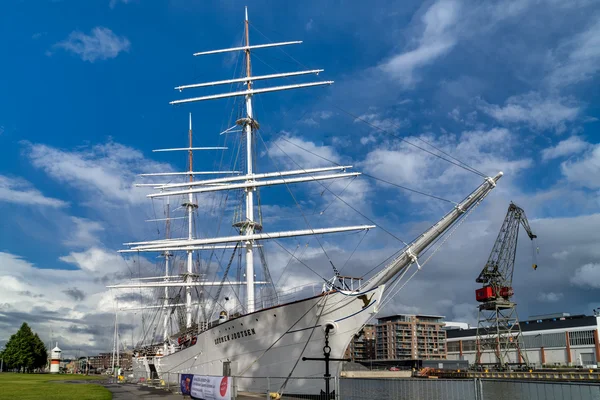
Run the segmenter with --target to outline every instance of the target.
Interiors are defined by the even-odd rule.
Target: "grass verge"
[[[39,399],[50,400],[68,400],[72,399],[83,400],[108,400],[112,399],[112,394],[104,387],[96,384],[86,383],[64,383],[59,381],[91,381],[105,379],[107,378],[103,376],[92,376],[59,374],[55,375],[47,374],[22,374],[2,372],[0,375],[0,399],[4,399],[35,400]]]

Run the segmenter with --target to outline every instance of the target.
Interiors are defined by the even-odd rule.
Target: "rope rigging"
[[[198,262],[196,269],[200,276],[208,275],[213,260],[215,259],[223,271],[223,275],[219,286],[217,286],[215,296],[211,296],[215,289],[201,289],[199,293],[197,287],[195,289],[198,300],[201,305],[197,312],[198,318],[202,312],[204,320],[207,320],[208,297],[215,301],[212,303],[211,314],[219,303],[219,299],[222,293],[225,282],[229,280],[228,276],[232,265],[236,255],[241,259],[241,252],[238,252],[239,248],[241,242],[236,242],[228,263],[224,269],[222,267],[226,252],[225,247],[221,253],[212,248],[209,257],[200,258],[199,252],[195,252],[198,257]],[[335,108],[352,117],[356,121],[360,121],[371,127],[387,134],[406,144],[437,158],[479,176],[485,177],[485,175],[473,167],[449,154],[426,140],[419,137],[414,138],[429,148],[421,146],[394,133],[380,127],[335,105]],[[321,186],[322,190],[319,196],[324,197],[324,193],[330,193],[334,198],[318,213],[321,215],[326,212],[335,200],[339,200],[355,212],[373,224],[378,226],[381,230],[406,246],[410,245],[396,236],[389,230],[375,223],[373,219],[369,217],[352,205],[342,197],[349,187],[355,181],[356,177],[352,177],[339,193],[336,193],[334,184],[317,181]],[[207,218],[214,218],[213,211],[219,207],[221,211],[216,219],[218,220],[216,229],[217,237],[220,233],[224,215],[226,210],[229,197],[229,191],[227,190],[221,193],[212,195],[211,199],[210,206],[202,209]],[[318,235],[314,235],[321,249],[332,269],[336,278],[337,278],[343,286],[345,283],[341,276],[341,271],[346,268],[367,235],[368,231],[365,231],[352,251],[341,267],[336,266],[332,258],[325,248],[328,242],[323,243],[322,238]],[[409,192],[457,205],[457,203],[451,200],[415,189],[410,188],[370,174],[363,173],[364,176],[377,181]],[[237,166],[239,162],[248,162],[252,153],[249,149],[248,157],[243,150],[243,135],[234,135],[233,143],[237,144],[237,154],[232,154],[230,162],[233,166]],[[295,196],[287,182],[284,179],[283,183],[301,215],[306,225],[312,230],[311,222],[308,216],[315,215],[318,205],[315,206],[312,214],[306,213],[301,204],[302,198]],[[279,281],[294,258],[296,260],[316,275],[327,283],[331,282],[326,279],[300,259],[296,254],[299,249],[300,245],[297,246],[293,253],[287,249],[275,238],[270,238],[285,251],[290,254],[290,258],[281,275]],[[262,272],[266,281],[272,286],[273,292],[277,295],[276,289],[267,265],[267,260],[262,247],[258,246],[260,261],[263,266]],[[340,166],[340,164],[295,143],[286,136],[282,135],[278,138],[314,156],[326,161],[334,165]],[[265,153],[270,160],[275,166],[279,167],[279,163],[272,157],[269,148],[265,142],[260,130],[257,128],[253,131],[260,140],[266,151]],[[258,188],[253,188],[256,192],[256,200],[258,204],[258,221],[252,221],[247,223],[258,222],[262,228],[262,218],[260,198]],[[306,172],[304,168],[285,152],[277,141],[273,141],[271,148],[276,147],[298,167]],[[221,155],[219,163],[219,171],[226,161],[225,151]],[[308,68],[295,59],[282,49],[279,50],[299,65]],[[237,100],[234,98],[234,107],[231,107],[230,122],[233,117]],[[408,267],[398,278],[393,287],[404,277],[408,270]],[[236,75],[240,58],[239,56],[236,61],[234,75]],[[224,140],[227,144],[229,130],[224,130],[225,138]],[[272,69],[278,71],[258,57],[255,57],[260,61]],[[154,314],[153,321],[160,312],[168,312],[161,309]],[[423,265],[439,250],[436,248]],[[261,297],[264,301],[265,297],[262,292],[267,287],[261,287]],[[253,141],[252,151],[256,152],[256,141]],[[238,281],[241,281],[241,269],[238,269]],[[308,247],[308,241],[305,247],[302,251],[300,257],[305,252]],[[413,255],[415,264],[420,268],[421,266]],[[234,286],[233,292],[239,300],[238,294]],[[159,224],[156,224],[157,233],[160,234]],[[253,26],[262,36],[268,39],[265,35]],[[258,157],[253,157],[253,163],[256,163]],[[241,102],[237,102],[238,107],[242,107]],[[214,275],[216,279],[218,273],[218,268]],[[156,215],[154,208],[154,202],[152,202],[153,211]],[[152,335],[155,336],[156,332],[156,326]],[[260,103],[264,112],[264,106],[261,101]],[[438,237],[432,244],[437,244]],[[193,224],[195,230],[196,226],[194,218]],[[195,238],[202,237],[196,233]],[[463,219],[459,219],[460,223],[458,225],[462,224]],[[176,311],[174,306],[171,314]],[[242,233],[242,227],[237,233]],[[144,336],[150,333],[148,329]],[[408,280],[409,280],[415,275],[413,273]],[[319,201],[322,205],[326,201]],[[447,237],[440,245],[440,246],[446,241]],[[195,217],[201,217],[197,213]],[[255,174],[258,169],[254,168]],[[234,226],[236,221],[234,215]],[[190,297],[188,292],[188,302]],[[249,167],[248,171],[253,170]],[[304,117],[308,112],[306,110]],[[468,216],[472,210],[469,210]],[[234,87],[233,83],[230,88]],[[180,294],[183,289],[180,289]],[[455,231],[453,230],[450,235]]]
[[[468,164],[455,157],[424,139],[415,135],[415,139],[434,149],[449,158],[443,157],[411,142],[398,135],[392,133],[348,111],[334,104],[333,106],[342,112],[348,115],[354,119],[362,122],[373,128],[377,129],[410,145],[431,155],[482,177],[488,177],[486,175]],[[310,68],[294,58],[282,48],[277,49],[280,51],[298,65],[306,69],[310,69]],[[254,25],[250,24],[254,30],[255,30],[266,39],[272,42],[272,40],[263,33]],[[277,69],[257,57],[263,63],[276,72],[280,72]],[[400,127],[396,125],[392,126],[398,130]]]

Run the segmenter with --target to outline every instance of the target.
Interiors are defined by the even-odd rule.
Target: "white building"
[[[471,328],[468,323],[464,322],[446,321],[444,323],[444,330],[458,329],[462,329],[464,330],[469,329]]]
[[[59,373],[60,371],[60,364],[62,356],[62,352],[60,348],[58,347],[58,343],[56,343],[56,347],[51,351],[51,356],[50,373]]]
[[[597,366],[600,362],[599,328],[600,322],[600,317],[580,315],[571,316],[567,314],[555,314],[553,315],[539,316],[534,319],[520,322],[523,339],[523,348],[526,353],[529,363],[536,367],[561,365],[576,366]],[[447,358],[451,360],[467,360],[471,364],[475,364],[477,352],[476,328],[469,329],[453,329],[447,330]],[[492,351],[487,351],[482,354],[481,364],[495,363],[496,357]],[[515,350],[509,357],[511,363],[520,363],[519,356]]]

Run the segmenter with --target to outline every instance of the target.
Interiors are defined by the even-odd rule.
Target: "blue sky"
[[[457,201],[479,184],[481,179],[397,140],[398,136],[414,142],[424,139],[487,174],[505,171],[501,184],[433,261],[397,297],[385,312],[435,312],[457,319],[473,320],[475,278],[487,258],[510,199],[523,206],[540,239],[539,270],[529,270],[531,246],[524,240],[520,247],[514,288],[521,316],[558,311],[589,313],[598,303],[600,256],[596,250],[598,238],[600,173],[600,93],[597,89],[600,60],[600,7],[593,1],[530,0],[470,3],[440,0],[427,2],[381,1],[374,4],[359,1],[249,2],[252,43],[303,40],[303,45],[258,52],[252,68],[255,74],[324,68],[318,79],[336,81],[332,87],[285,92],[257,97],[254,103],[264,142],[256,146],[262,171],[328,164],[290,143],[384,179]],[[230,126],[232,102],[226,100],[173,108],[168,102],[185,96],[172,89],[181,84],[232,78],[238,61],[230,55],[195,58],[193,52],[238,45],[242,39],[243,1],[148,1],[144,0],[46,1],[2,1],[0,12],[1,41],[0,84],[0,288],[0,343],[27,315],[42,334],[60,336],[70,345],[103,351],[110,342],[110,330],[101,329],[102,321],[110,321],[113,302],[102,283],[126,276],[134,261],[124,261],[116,252],[124,241],[156,238],[156,229],[141,222],[155,213],[142,191],[132,188],[136,173],[186,168],[177,155],[153,155],[151,149],[185,145],[188,112],[194,112],[196,145],[221,145],[227,139],[217,134]],[[343,192],[343,199],[404,240],[409,240],[446,211],[449,205],[360,177]],[[292,188],[304,210],[321,210],[334,200],[325,217],[310,216],[315,226],[369,222],[313,185]],[[305,227],[286,189],[262,190],[266,232],[289,226]],[[399,248],[399,243],[380,231],[370,233],[347,268],[360,275]],[[325,243],[336,263],[343,264],[358,239],[332,238]],[[304,261],[331,275],[314,241]],[[275,246],[270,262],[276,278],[290,257]],[[196,157],[197,169],[215,169],[215,156]],[[297,264],[291,277],[303,282],[317,279]],[[347,182],[331,187],[339,194]],[[305,242],[288,242],[289,249]]]

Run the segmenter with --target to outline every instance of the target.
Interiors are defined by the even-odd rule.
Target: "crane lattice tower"
[[[486,265],[475,281],[484,285],[481,289],[476,290],[476,299],[480,302],[476,341],[477,349],[476,363],[481,366],[483,364],[492,364],[501,369],[509,369],[509,365],[529,365],[523,344],[523,338],[517,314],[516,305],[511,299],[514,293],[512,285],[517,244],[518,242],[519,227],[523,226],[531,240],[537,237],[532,232],[524,210],[511,202],[502,226]],[[535,260],[535,245],[533,268],[538,269]],[[482,361],[486,355],[490,356],[487,363]]]

